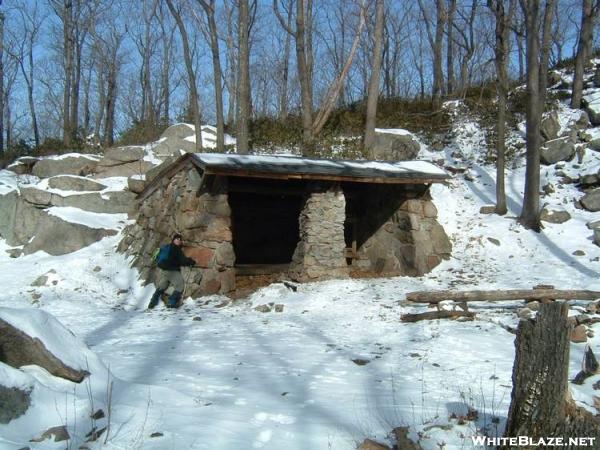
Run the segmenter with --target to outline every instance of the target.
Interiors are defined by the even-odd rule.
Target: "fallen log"
[[[401,316],[401,322],[415,322],[423,320],[450,319],[455,319],[460,317],[464,317],[473,320],[475,316],[475,313],[467,311],[458,310],[452,311],[442,310],[437,311],[432,311],[423,313],[411,314],[405,314]]]
[[[483,290],[465,291],[421,291],[411,292],[406,294],[406,300],[415,303],[438,303],[445,300],[451,300],[464,302],[483,301],[497,301],[518,300],[522,299],[531,300],[593,300],[600,299],[600,292],[596,291],[582,290],[535,289],[518,289],[516,290],[501,290],[487,291]]]

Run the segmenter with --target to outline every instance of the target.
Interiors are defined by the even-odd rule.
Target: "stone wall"
[[[419,276],[429,272],[443,260],[449,258],[452,248],[451,244],[443,228],[437,221],[437,210],[431,199],[428,189],[424,186],[389,186],[382,185],[366,187],[354,196],[348,212],[355,217],[357,232],[357,256],[352,265],[352,273],[356,276],[366,275],[389,276],[405,275],[410,276]]]
[[[164,179],[162,185],[141,203],[136,223],[125,230],[125,236],[118,249],[133,257],[132,265],[140,270],[140,277],[148,282],[153,282],[156,276],[152,256],[158,247],[169,242],[173,234],[177,232],[182,234],[184,242],[184,253],[197,261],[199,268],[183,269],[183,274],[187,282],[185,295],[196,296],[231,292],[235,287],[235,273],[233,267],[235,259],[232,242],[231,223],[231,213],[227,200],[227,179],[216,177],[209,177],[210,193],[206,188],[200,189],[201,178],[195,167],[179,173],[169,180]]]
[[[344,278],[349,276],[348,268],[345,258],[344,224],[346,203],[344,195],[340,188],[332,188],[328,189],[316,185],[309,187],[310,192],[299,218],[299,229],[300,239],[295,251],[289,272],[291,278],[300,281],[312,281],[335,278]]]
[[[411,185],[390,185],[311,183],[305,186],[306,197],[299,218],[299,240],[293,255],[288,274],[291,279],[303,282],[345,278],[349,276],[419,276],[430,271],[451,254],[451,244],[441,225],[436,221],[437,211],[431,200],[427,186]],[[188,168],[162,183],[140,206],[136,223],[128,228],[118,249],[133,257],[132,265],[139,269],[141,278],[149,282],[154,281],[155,273],[152,255],[159,246],[169,242],[172,235],[177,232],[183,235],[185,253],[196,260],[199,268],[184,269],[184,277],[188,279],[186,295],[196,296],[232,292],[235,288],[235,256],[232,231],[232,216],[228,198],[228,182],[226,177],[206,177],[200,190],[201,178],[196,168]],[[357,241],[355,258],[347,260],[346,249],[352,245],[352,240]]]

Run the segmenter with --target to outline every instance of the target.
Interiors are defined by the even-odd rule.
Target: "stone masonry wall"
[[[119,245],[119,250],[133,257],[132,265],[140,270],[140,277],[148,282],[155,281],[156,271],[151,256],[158,247],[169,242],[173,234],[181,232],[184,242],[184,253],[197,261],[198,268],[184,268],[182,273],[187,281],[185,295],[196,296],[231,292],[235,287],[235,272],[233,268],[235,257],[232,243],[231,222],[231,213],[227,200],[226,187],[226,179],[210,179],[210,193],[206,189],[200,190],[201,178],[195,168],[181,172],[169,180],[164,180],[163,185],[142,202],[140,207],[136,223],[126,229],[124,238]]]
[[[379,192],[387,188],[390,192],[366,196],[369,200],[359,205],[363,222],[358,225],[365,228],[364,220],[370,220],[370,234],[358,249],[358,259],[353,262],[352,272],[359,277],[361,272],[373,273],[379,276],[394,276],[398,275],[419,276],[429,272],[443,260],[449,258],[452,250],[452,245],[443,228],[437,221],[437,210],[432,201],[428,190],[411,188],[382,186],[375,189]]]
[[[315,189],[308,197],[299,219],[299,229],[300,239],[295,251],[290,265],[289,274],[291,278],[300,281],[313,281],[327,279],[348,277],[348,267],[344,255],[345,249],[344,232],[345,212],[346,202],[342,190],[333,188],[326,191],[322,189]]]

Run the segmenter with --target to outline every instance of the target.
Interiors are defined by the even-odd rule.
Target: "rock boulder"
[[[117,234],[116,230],[100,228],[91,228],[86,225],[68,222],[56,216],[48,215],[46,219],[39,223],[36,231],[32,240],[26,243],[23,250],[25,254],[30,254],[40,250],[54,256],[61,255],[75,251],[87,246],[107,236],[111,236]]]
[[[596,188],[582,197],[580,201],[581,205],[587,210],[593,212],[600,211],[600,188]]]
[[[388,161],[399,161],[412,160],[416,158],[420,149],[420,144],[410,132],[401,133],[378,131],[375,136],[375,141],[371,151],[373,159]]]
[[[23,415],[28,409],[31,403],[30,392],[14,387],[7,387],[0,385],[0,424],[7,424],[11,421]]]
[[[32,169],[32,174],[41,178],[49,178],[54,176],[67,174],[84,176],[94,172],[99,159],[96,155],[72,154],[55,157],[41,159],[35,163]]]
[[[47,349],[42,341],[37,338],[33,338],[11,324],[1,319],[0,320],[0,361],[12,367],[17,368],[27,365],[37,365],[45,369],[51,374],[55,376],[79,383],[85,378],[87,372],[69,367]]]
[[[572,159],[575,155],[575,147],[574,143],[570,137],[564,137],[547,141],[540,151],[540,158],[542,163],[546,165],[554,164],[560,161],[567,161]]]
[[[541,132],[543,137],[546,141],[551,140],[558,138],[558,134],[561,128],[557,112],[556,111],[552,111],[542,119],[541,126]]]
[[[552,210],[548,208],[543,208],[541,212],[540,219],[545,222],[559,224],[566,222],[571,219],[571,215],[567,211],[561,210]]]
[[[88,178],[78,176],[66,175],[61,175],[50,178],[47,182],[50,188],[68,191],[100,191],[106,188],[108,186]]]

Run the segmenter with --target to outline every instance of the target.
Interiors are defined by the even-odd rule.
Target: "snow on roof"
[[[432,181],[441,181],[450,177],[447,173],[432,163],[425,161],[410,161],[390,162],[361,160],[357,161],[343,160],[332,160],[300,157],[285,155],[250,155],[203,153],[197,153],[193,155],[195,160],[202,168],[212,172],[227,171],[225,172],[240,171],[255,173],[309,175],[315,178],[321,177],[325,180],[329,177],[365,178],[420,179],[426,179]]]

